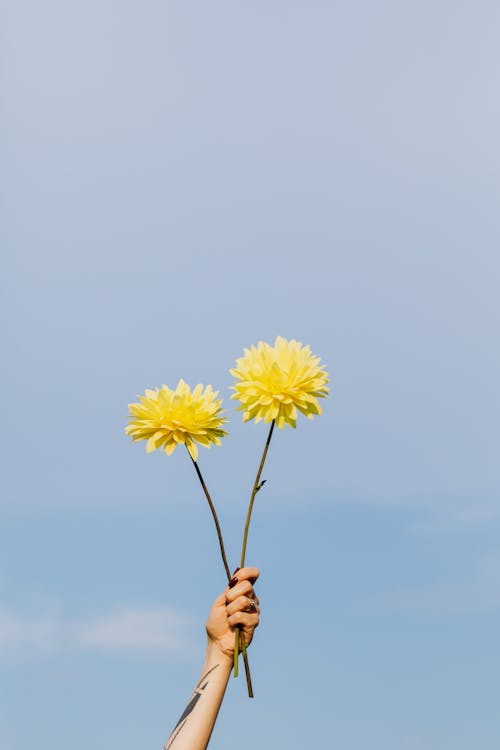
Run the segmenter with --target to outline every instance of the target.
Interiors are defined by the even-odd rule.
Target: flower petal
[[[309,418],[322,413],[317,400],[328,395],[328,375],[320,359],[312,354],[309,346],[304,346],[294,339],[290,340],[277,336],[273,347],[260,340],[257,345],[244,350],[244,356],[237,360],[236,367],[229,371],[236,378],[231,398],[240,402],[238,409],[243,411],[243,421],[254,419],[256,423],[262,420],[266,423],[275,420],[278,427],[282,429],[286,423],[294,428],[296,424],[297,410]]]

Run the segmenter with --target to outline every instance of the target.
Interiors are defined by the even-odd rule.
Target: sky
[[[210,513],[186,455],[149,455],[123,435],[129,403],[147,388],[184,380],[219,388],[230,421],[223,447],[200,451],[200,465],[216,502],[230,558],[237,565],[247,501],[267,431],[261,425],[243,424],[230,398],[231,368],[246,346],[281,335],[309,344],[329,370],[331,391],[322,416],[274,434],[252,523],[246,559],[259,567],[262,622],[249,653],[256,699],[248,701],[243,680],[231,681],[211,744],[219,750],[282,747],[320,746],[340,750],[497,750],[500,740],[498,631],[500,623],[499,329],[500,233],[500,7],[489,0],[414,2],[204,2],[19,0],[0,5],[0,240],[2,248],[3,418],[0,523],[0,748],[58,750],[162,748],[202,669],[205,615],[225,581]]]

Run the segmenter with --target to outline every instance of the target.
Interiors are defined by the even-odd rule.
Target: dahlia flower
[[[210,385],[205,386],[198,384],[193,390],[181,379],[174,391],[165,385],[154,390],[147,389],[144,396],[138,396],[140,403],[129,404],[130,421],[125,430],[126,434],[131,436],[134,441],[147,440],[147,453],[151,452],[159,448],[163,449],[168,455],[172,454],[178,444],[185,444],[193,460],[196,461],[198,454],[197,443],[208,448],[213,443],[220,446],[221,440],[227,433],[221,428],[227,421],[221,410],[222,399],[217,399],[218,391],[214,391]]]
[[[243,421],[255,419],[256,423],[262,420],[266,423],[273,422],[281,429],[287,424],[294,428],[296,427],[297,410],[309,418],[322,413],[318,400],[328,395],[328,375],[318,357],[313,356],[309,346],[305,346],[293,339],[289,341],[278,335],[273,346],[261,341],[258,345],[244,350],[244,356],[238,359],[235,368],[229,371],[237,380],[233,388],[235,392],[230,398],[242,402],[238,408],[243,411]]]

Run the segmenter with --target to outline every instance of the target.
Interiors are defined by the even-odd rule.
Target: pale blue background
[[[344,750],[497,750],[500,744],[499,374],[500,7],[496,1],[227,2],[75,0],[18,0],[0,5],[2,306],[5,329],[3,348],[2,508],[0,526],[0,747],[4,750],[160,749],[186,703],[202,661],[204,617],[224,578],[208,510],[186,456],[150,456],[123,436],[128,403],[148,386],[203,381],[221,389],[232,423],[223,448],[200,452],[200,462],[215,496],[232,561],[236,562],[248,493],[265,435],[262,426],[242,425],[230,402],[228,369],[246,345],[281,334],[309,343],[332,374],[332,395],[321,418],[275,435],[252,529],[247,559],[261,567],[262,625],[251,653],[256,700],[246,700],[244,681],[232,682],[212,742],[217,750],[322,747]]]

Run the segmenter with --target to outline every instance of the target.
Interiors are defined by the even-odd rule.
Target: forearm
[[[171,734],[165,746],[165,750],[205,750],[208,744],[228,682],[231,671],[232,663],[231,658],[222,654],[219,648],[209,641],[207,647],[205,661],[200,679],[196,686],[184,711]]]

